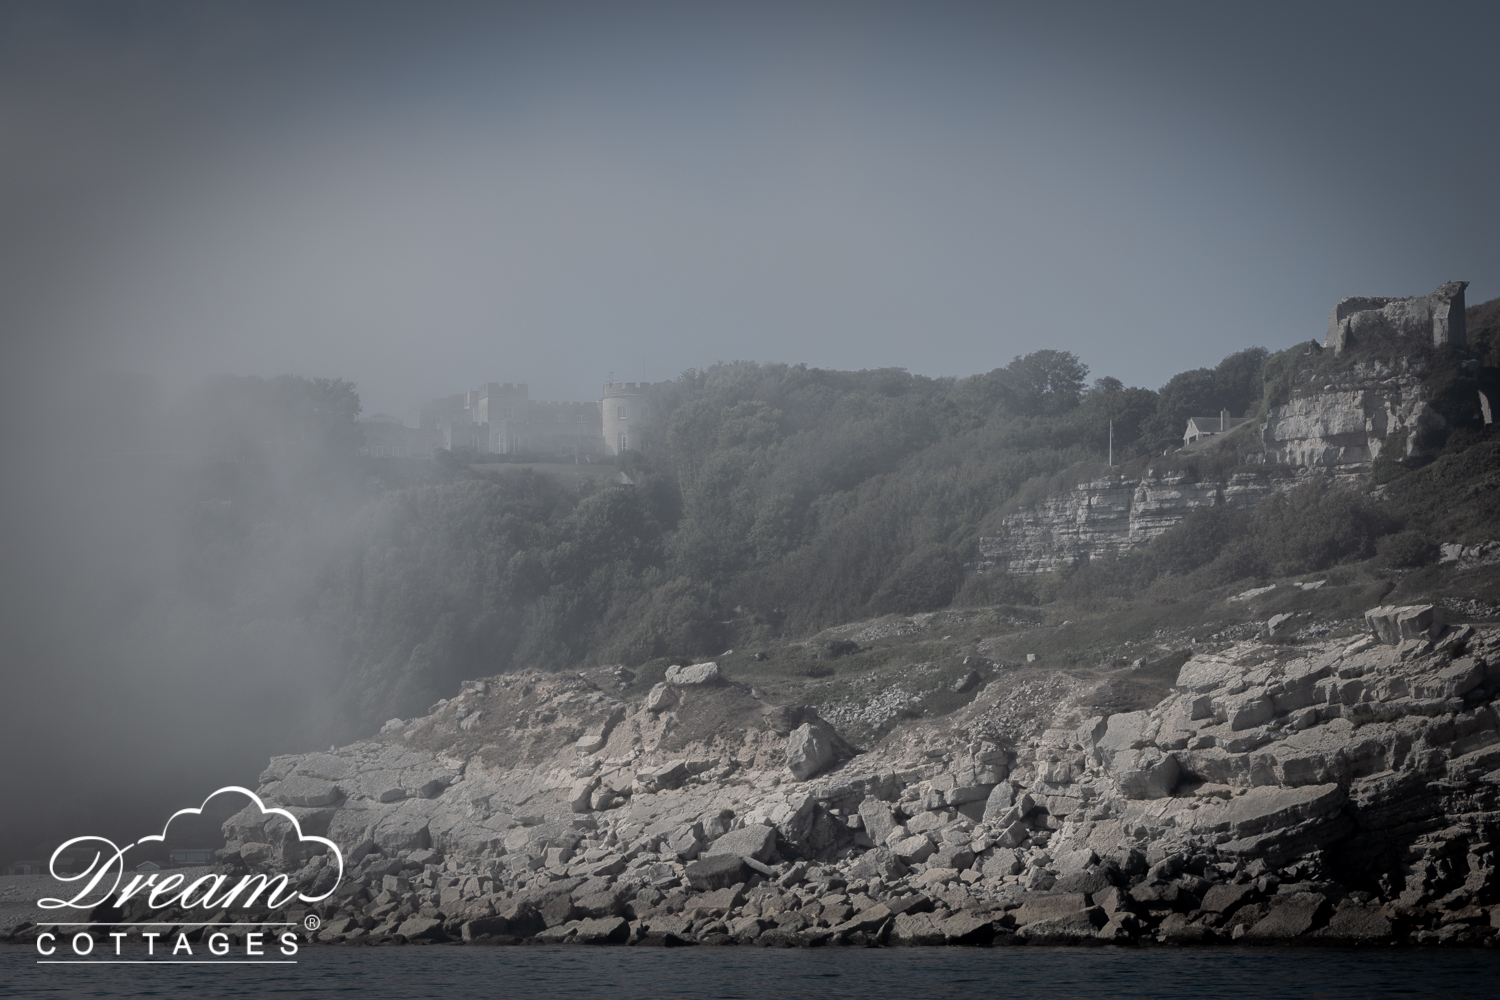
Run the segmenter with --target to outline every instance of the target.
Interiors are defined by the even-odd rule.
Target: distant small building
[[[1225,433],[1248,422],[1251,418],[1247,417],[1233,418],[1225,408],[1218,416],[1208,417],[1189,417],[1183,440],[1183,447],[1185,448],[1205,438]]]
[[[145,860],[138,864],[134,869],[139,872],[146,872],[159,871],[161,866],[153,861]]]
[[[40,875],[46,873],[45,865],[41,861],[24,860],[15,862],[8,867],[6,874],[13,875]]]

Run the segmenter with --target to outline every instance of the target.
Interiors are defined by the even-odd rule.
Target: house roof
[[[1189,429],[1195,426],[1200,430],[1218,431],[1220,427],[1221,416],[1215,415],[1213,416],[1196,416],[1188,418]],[[1225,421],[1226,429],[1240,426],[1248,421],[1250,417],[1230,417]]]

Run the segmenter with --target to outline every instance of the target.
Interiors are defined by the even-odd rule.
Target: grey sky
[[[1499,106],[1489,49],[1500,21],[1496,5],[1048,4],[221,4],[217,3],[0,4],[0,258],[7,351],[58,376],[95,366],[162,373],[169,381],[203,372],[333,374],[357,381],[368,412],[403,410],[421,398],[489,381],[530,380],[535,398],[593,398],[603,376],[660,379],[721,359],[780,360],[843,368],[899,366],[932,376],[986,371],[1039,346],[1075,350],[1097,373],[1148,386],[1254,343],[1277,349],[1320,334],[1328,310],[1342,294],[1417,294],[1450,279],[1471,279],[1470,303],[1500,295]]]

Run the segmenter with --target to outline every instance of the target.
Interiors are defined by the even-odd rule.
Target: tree
[[[1264,348],[1255,347],[1227,356],[1214,369],[1200,368],[1175,374],[1160,390],[1156,414],[1141,425],[1141,437],[1148,452],[1155,453],[1180,445],[1186,422],[1191,416],[1212,416],[1227,408],[1232,416],[1244,416],[1262,396],[1265,364],[1270,353]]]
[[[1018,412],[1031,415],[1070,409],[1078,403],[1089,369],[1076,355],[1070,352],[1045,349],[1022,356],[1016,356],[1009,365],[992,373],[1008,391]]]

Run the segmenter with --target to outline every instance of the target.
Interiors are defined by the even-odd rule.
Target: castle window
[[[622,454],[627,448],[627,436],[625,432],[620,432],[618,436],[618,446],[617,451]]]
[[[626,406],[619,406],[617,409],[617,415],[618,419],[626,419]]]

